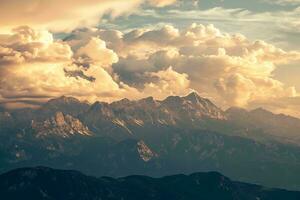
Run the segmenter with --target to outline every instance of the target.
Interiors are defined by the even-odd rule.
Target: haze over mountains
[[[294,189],[300,189],[300,138],[298,132],[300,126],[299,119],[283,115],[277,115],[262,109],[248,111],[238,108],[231,108],[224,112],[209,100],[201,97],[196,93],[192,93],[185,97],[171,96],[162,101],[157,101],[151,97],[135,101],[124,99],[110,104],[101,102],[97,102],[91,105],[71,97],[62,97],[51,100],[38,109],[4,110],[0,111],[0,139],[7,142],[0,144],[0,171],[3,172],[18,167],[42,165],[50,167],[79,170],[90,175],[115,177],[136,174],[156,176],[161,176],[180,173],[192,173],[200,171],[219,171],[236,180],[262,184],[267,186]]]

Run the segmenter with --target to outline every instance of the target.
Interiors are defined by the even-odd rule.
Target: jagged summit
[[[96,102],[85,112],[80,114],[79,119],[90,127],[95,132],[105,132],[106,134],[117,133],[117,137],[121,138],[135,135],[134,129],[138,127],[144,127],[177,126],[185,125],[186,126],[200,126],[201,122],[208,119],[221,120],[227,119],[223,111],[207,99],[201,97],[196,93],[192,93],[185,97],[175,96],[170,96],[163,100],[162,101],[156,100],[152,97],[136,100],[123,99],[112,103]]]
[[[103,102],[98,101],[94,102],[91,106],[91,108],[99,106],[103,104]]]
[[[112,106],[118,107],[123,106],[127,106],[131,104],[133,102],[131,101],[127,98],[124,98],[118,101],[115,101],[110,104]]]
[[[111,113],[110,107],[111,105],[107,103],[103,102],[100,102],[98,101],[91,105],[90,107],[87,111],[87,112],[83,113],[83,115],[88,115],[86,114],[92,115],[98,113],[100,113],[108,115],[108,113]]]
[[[97,102],[89,106],[88,113],[81,115],[84,119],[86,114],[91,118],[95,115],[100,115],[93,118],[102,119],[109,119],[112,121],[131,121],[138,122],[138,124],[144,124],[147,122],[156,123],[173,124],[177,121],[181,121],[183,119],[193,121],[197,121],[203,118],[225,119],[224,112],[209,100],[205,98],[200,97],[198,93],[193,92],[185,96],[170,96],[165,99],[161,101],[156,100],[152,97],[149,97],[138,100],[130,100],[126,98],[111,103]],[[60,99],[66,98],[65,96]]]
[[[38,111],[40,114],[46,117],[47,117],[51,116],[57,112],[61,112],[65,114],[69,114],[75,116],[76,116],[81,113],[86,111],[90,106],[90,104],[86,102],[82,102],[79,100],[73,97],[61,96],[62,97],[52,99],[43,105],[41,107]]]
[[[130,100],[126,98],[116,101],[109,103],[97,101],[92,104],[90,104],[86,101],[81,101],[73,97],[65,96],[63,96],[56,98],[51,99],[43,105],[42,106],[41,108],[49,108],[53,109],[54,108],[58,108],[62,106],[74,106],[83,105],[87,106],[88,105],[91,109],[95,109],[101,107],[110,105],[111,106],[121,106],[139,104],[147,105],[145,104],[154,105],[159,103],[172,104],[181,104],[185,102],[183,101],[188,101],[194,104],[197,104],[205,102],[210,102],[213,106],[213,103],[208,99],[202,97],[196,92],[192,92],[185,96],[169,96],[164,99],[165,100],[159,101],[155,99],[151,96],[137,100]]]
[[[184,99],[182,97],[178,96],[169,96],[164,100],[161,102],[164,104],[175,105],[179,105],[183,103],[184,101]]]
[[[199,100],[203,99],[202,96],[201,98],[197,92],[191,92],[191,93],[184,97],[183,98],[190,101],[194,103],[199,103]]]
[[[151,96],[149,97],[147,97],[139,100],[138,102],[141,103],[151,104],[155,104],[158,102]]]

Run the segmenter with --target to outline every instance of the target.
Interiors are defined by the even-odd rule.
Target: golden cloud
[[[173,0],[62,0],[53,0],[49,1],[31,0],[22,1],[18,0],[1,0],[0,13],[0,22],[2,31],[8,31],[13,27],[22,25],[26,25],[37,28],[44,28],[53,31],[69,31],[77,27],[85,27],[97,25],[103,15],[109,13],[112,17],[116,17],[125,14],[131,13],[137,9],[141,4],[148,3],[153,6],[160,7],[166,6],[176,2]]]
[[[190,92],[191,91],[190,86],[190,82],[188,79],[188,75],[183,73],[183,74],[177,73],[179,72],[174,71],[172,67],[170,67],[165,70],[150,73],[150,76],[158,78],[158,81],[154,82],[146,83],[144,86],[143,93],[147,95],[148,94],[152,94],[153,97],[157,99],[163,99],[167,97],[168,96],[182,96]]]
[[[275,99],[280,99],[286,97],[294,97],[299,95],[295,88],[287,86],[281,82],[273,78],[273,73],[278,65],[291,63],[300,60],[300,52],[294,51],[286,51],[260,40],[256,41],[251,41],[241,34],[230,35],[226,33],[223,33],[212,25],[206,26],[194,24],[181,31],[171,26],[166,26],[162,28],[150,30],[144,29],[137,29],[120,37],[122,42],[118,41],[124,48],[113,47],[121,57],[120,62],[114,65],[114,69],[124,76],[124,80],[130,74],[130,79],[135,78],[140,82],[140,76],[145,72],[156,72],[160,70],[165,70],[171,65],[176,72],[188,75],[191,87],[203,94],[213,99],[225,107],[232,106],[241,106],[246,107],[255,101],[266,101],[270,98]],[[138,75],[133,76],[134,72]]]
[[[225,107],[232,106],[252,107],[254,105],[259,105],[271,99],[297,98],[299,94],[294,87],[287,86],[278,80],[274,79],[272,74],[278,65],[300,60],[300,52],[294,51],[285,51],[263,41],[250,41],[244,36],[239,34],[231,35],[223,33],[212,25],[208,26],[193,24],[189,27],[179,30],[172,26],[167,26],[157,29],[137,29],[125,34],[116,30],[87,29],[73,32],[71,37],[65,41],[54,40],[51,33],[24,27],[17,28],[11,34],[1,34],[0,39],[0,94],[3,102],[10,104],[18,102],[24,106],[24,99],[31,102],[38,101],[44,101],[52,97],[67,95],[73,96],[83,100],[96,101],[111,101],[120,99],[125,97],[135,99],[150,96],[160,99],[170,95],[183,95],[194,89],[206,97],[211,98],[219,104]]]
[[[97,101],[112,101],[127,97],[134,99],[152,95],[158,98],[163,98],[170,94],[180,94],[188,88],[189,84],[186,74],[180,74],[170,69],[151,74],[149,75],[159,79],[152,83],[146,84],[144,90],[139,90],[124,83],[118,80],[118,75],[113,72],[111,67],[113,63],[117,63],[119,59],[118,55],[112,50],[107,48],[106,42],[98,37],[91,37],[74,50],[67,43],[60,41],[54,41],[51,33],[44,31],[38,31],[25,26],[14,30],[12,34],[2,35],[0,42],[0,92],[1,102],[12,107],[17,107],[30,106],[25,102],[29,102],[34,105],[41,101],[45,101],[52,97],[67,95],[76,97],[82,100]],[[154,88],[160,88],[159,94]]]
[[[65,61],[71,58],[73,53],[69,45],[60,41],[54,41],[51,33],[47,31],[36,31],[27,26],[23,26],[17,28],[13,30],[11,34],[4,34],[0,35],[0,65],[7,65],[12,64],[32,62],[50,61],[55,62]]]
[[[153,6],[158,7],[163,7],[171,5],[177,2],[177,0],[148,0],[148,3]]]

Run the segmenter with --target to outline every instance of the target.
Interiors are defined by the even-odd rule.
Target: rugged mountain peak
[[[44,116],[49,117],[53,115],[57,112],[61,112],[65,114],[69,114],[73,116],[77,116],[78,114],[83,112],[87,110],[88,109],[90,105],[86,102],[82,102],[77,99],[73,97],[69,97],[63,96],[58,98],[49,100],[48,102],[41,107],[38,111],[41,115],[46,115]]]
[[[123,99],[122,99],[118,101],[112,102],[110,105],[110,107],[116,108],[125,107],[131,105],[133,102],[126,98],[125,98]]]
[[[168,97],[164,100],[162,102],[163,104],[173,106],[179,106],[183,104],[184,103],[184,99],[178,96],[170,96]]]
[[[161,106],[162,107],[169,113],[170,113],[173,119],[176,119],[177,122],[182,121],[184,118],[185,123],[192,123],[196,122],[205,118],[218,119],[226,119],[224,112],[210,101],[210,100],[200,97],[197,93],[194,92],[184,97],[175,96],[171,96],[162,101]]]
[[[202,99],[204,99],[197,94],[199,93],[193,92],[188,95],[182,98],[196,104],[199,103],[200,100]]]
[[[113,113],[111,109],[111,105],[107,103],[103,102],[100,102],[98,101],[94,103],[90,108],[87,113],[86,113],[84,114],[102,114],[104,116],[109,117],[113,116]]]
[[[193,92],[188,95],[184,97],[181,97],[185,100],[192,104],[192,105],[197,106],[201,109],[208,111],[214,110],[218,110],[221,111],[221,109],[217,107],[214,103],[212,103],[209,99],[201,97],[195,92]]]
[[[155,102],[154,98],[152,96],[145,98],[144,98],[138,101],[142,102],[146,102],[151,103]]]
[[[91,135],[91,133],[87,127],[82,124],[80,120],[69,115],[65,115],[61,112],[57,112],[54,116],[42,122],[32,121],[31,127],[36,133],[36,137],[40,138],[41,137],[46,137],[50,135],[54,135],[64,137],[69,137],[72,135],[87,135],[85,136]]]
[[[190,124],[194,124],[205,119],[224,119],[226,118],[222,110],[220,109],[207,99],[201,98],[198,94],[194,92],[185,97],[171,96],[162,101],[156,101],[153,97],[149,97],[135,101],[131,101],[127,99],[124,99],[110,104],[97,102],[92,105],[88,111],[79,116],[85,123],[97,131],[102,130],[114,130],[116,125],[120,126],[129,130],[131,126],[138,126],[140,127],[150,125],[150,126],[163,125]]]
[[[104,109],[104,108],[109,106],[109,104],[102,102],[96,101],[98,102],[96,102],[93,104],[92,105],[89,110],[89,111],[100,112]]]
[[[142,99],[137,102],[140,104],[153,106],[157,105],[158,102],[152,97],[148,97],[143,99]]]
[[[92,104],[89,110],[98,110],[102,108],[103,104],[102,102],[96,101],[96,102]]]
[[[123,104],[127,104],[131,102],[128,98],[124,98],[119,101],[117,101],[118,103]]]

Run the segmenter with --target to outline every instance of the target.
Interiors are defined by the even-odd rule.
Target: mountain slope
[[[13,200],[27,199],[36,200],[51,200],[49,199],[78,200],[103,199],[108,200],[164,200],[168,199],[177,200],[192,200],[196,199],[211,200],[283,200],[298,200],[300,197],[300,192],[294,192],[277,189],[269,189],[259,186],[232,181],[218,173],[213,172],[207,173],[196,173],[188,176],[184,175],[177,175],[155,179],[153,178],[141,176],[133,176],[115,179],[106,177],[100,178],[89,177],[75,171],[69,171],[55,170],[48,168],[38,167],[36,168],[27,168],[15,170],[2,175],[0,175],[0,194],[1,198]]]
[[[297,118],[289,116],[282,114],[275,114],[262,108],[259,108],[254,110],[248,111],[244,109],[238,108],[231,108],[226,111],[226,115],[228,119],[228,123],[232,127],[237,131],[243,132],[254,133],[259,131],[266,135],[273,136],[274,138],[278,137],[278,140],[299,144],[300,142],[300,120]]]
[[[300,147],[291,142],[286,138],[276,136],[271,130],[279,130],[284,134],[284,128],[279,129],[281,119],[287,120],[290,127],[287,131],[298,126],[299,119],[273,114],[266,111],[251,111],[230,109],[225,113],[210,101],[194,93],[184,97],[171,96],[162,101],[157,101],[151,97],[135,101],[131,101],[127,99],[111,103],[95,102],[93,106],[70,97],[63,97],[51,100],[40,108],[36,110],[28,109],[9,111],[2,110],[0,114],[0,140],[6,142],[0,143],[0,172],[19,167],[40,165],[66,169],[75,169],[91,175],[100,176],[126,176],[132,174],[159,176],[181,173],[192,173],[196,171],[218,171],[234,179],[247,182],[257,183],[271,187],[277,187],[293,189],[300,189]]]
[[[0,152],[4,154],[0,160],[0,170],[3,171],[19,167],[40,165],[66,169],[75,169],[91,175],[100,176],[111,176],[115,177],[136,174],[155,176],[161,176],[180,173],[192,173],[196,171],[218,171],[234,179],[247,182],[257,183],[271,187],[279,187],[283,188],[296,189],[300,188],[300,148],[278,143],[271,143],[267,144],[253,141],[249,139],[233,136],[229,136],[207,131],[192,131],[170,128],[158,128],[155,130],[148,130],[144,135],[151,135],[152,131],[155,133],[153,137],[147,137],[143,140],[129,139],[120,141],[116,141],[108,137],[100,137],[93,135],[89,136],[83,135],[69,135],[69,137],[63,137],[50,134],[46,137],[22,138],[11,140],[7,140],[7,148],[0,147]]]

